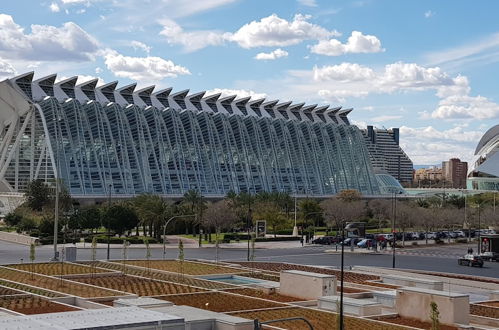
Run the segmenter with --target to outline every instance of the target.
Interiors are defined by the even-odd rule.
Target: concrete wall
[[[417,277],[412,277],[396,275],[382,275],[382,282],[388,284],[397,285],[405,287],[414,287],[427,289],[434,290],[443,290],[443,282],[437,280],[425,279]]]
[[[396,310],[399,315],[403,317],[414,318],[423,321],[431,321],[430,316],[430,305],[433,300],[438,305],[438,309],[440,313],[440,322],[444,324],[449,324],[451,325],[456,323],[465,325],[469,324],[469,313],[470,307],[468,295],[416,288],[402,288],[397,290],[396,301]]]
[[[368,300],[357,299],[344,297],[343,300],[343,308],[345,313],[350,315],[363,316],[380,315],[382,311],[382,304]],[[339,306],[340,296],[327,296],[319,298],[318,303],[318,308],[323,309],[330,310],[335,312],[339,312],[338,308]]]
[[[12,232],[8,232],[0,231],[0,240],[1,240],[9,242],[17,243],[25,245],[38,244],[39,239],[37,238]]]
[[[306,300],[314,300],[323,296],[330,296],[336,294],[337,281],[335,276],[301,271],[289,270],[280,272],[280,288],[279,292],[284,295],[288,295]]]

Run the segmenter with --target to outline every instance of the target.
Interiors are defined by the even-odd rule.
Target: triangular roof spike
[[[288,102],[283,102],[279,104],[276,105],[276,109],[281,110],[284,108],[287,108],[290,104],[291,106],[292,101],[286,101]]]
[[[335,113],[342,109],[342,107],[340,106],[336,107],[330,108],[326,111],[329,112],[333,112]]]
[[[191,95],[187,98],[191,101],[198,101],[198,103],[202,99],[206,92],[207,91],[201,91],[203,92],[199,92]]]
[[[317,107],[317,104],[314,104],[312,105],[305,106],[300,110],[305,111],[311,111]]]
[[[271,100],[273,101],[269,101],[262,104],[264,108],[268,107],[272,107],[276,105],[279,101],[280,100]]]
[[[295,112],[300,110],[305,104],[306,103],[300,103],[292,105],[288,108],[293,112]]]
[[[236,95],[231,95],[220,99],[219,101],[222,103],[230,103],[238,96]]]
[[[30,71],[32,72],[29,72],[13,77],[12,80],[17,81],[27,82],[31,83],[33,80],[34,75],[34,71]]]
[[[132,94],[134,91],[136,87],[137,83],[134,83],[127,85],[120,88],[116,90],[117,92],[121,94],[123,93],[128,94]]]
[[[119,81],[115,81],[99,86],[97,89],[101,91],[107,92],[111,92],[115,90],[117,86],[118,82]]]
[[[265,98],[260,98],[262,99],[258,99],[254,101],[249,102],[249,105],[252,106],[260,106],[265,100]]]
[[[40,85],[54,85],[57,75],[58,74],[52,74],[38,79],[32,82]]]
[[[154,96],[157,98],[167,98],[171,92],[172,90],[172,88],[170,86],[169,88],[163,89],[159,91],[152,94]]]
[[[248,103],[248,102],[251,98],[251,96],[247,96],[247,97],[240,98],[234,101],[235,104],[238,105],[244,105]]]
[[[92,89],[92,91],[96,87],[98,80],[99,79],[95,78],[88,81],[81,83],[76,86],[77,87],[81,88],[83,91],[83,89],[88,90]]]
[[[180,91],[171,95],[174,99],[183,98],[185,98],[189,92],[189,89],[185,89],[185,90]]]
[[[319,106],[314,109],[314,112],[319,113],[323,113],[329,106],[330,105],[327,105],[323,106]]]
[[[215,94],[209,95],[203,98],[202,100],[205,102],[215,102],[220,98],[221,94],[222,93],[217,93]]]
[[[76,85],[76,81],[77,83],[78,76],[75,76],[68,78],[55,83],[55,85],[65,88],[74,88]]]
[[[349,114],[353,109],[354,108],[350,108],[348,109],[344,109],[340,111],[339,110],[339,115],[343,115],[345,116]]]
[[[148,86],[134,92],[137,94],[141,96],[145,95],[146,96],[150,96],[154,90],[155,89],[155,85],[151,85],[153,86]]]

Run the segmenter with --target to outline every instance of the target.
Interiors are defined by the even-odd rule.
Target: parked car
[[[318,244],[329,245],[334,244],[340,241],[341,239],[341,237],[329,236],[324,236],[313,240],[312,243],[314,244]]]
[[[370,239],[366,238],[357,243],[357,247],[362,248],[367,248],[370,243],[372,247],[373,239]]]
[[[499,262],[499,253],[495,252],[484,252],[479,255],[483,260],[488,261],[494,261]]]
[[[466,236],[465,232],[463,231],[456,231],[453,233],[455,233],[457,238],[465,238]]]
[[[458,264],[460,265],[473,267],[475,266],[479,267],[483,267],[484,262],[482,258],[479,256],[477,255],[467,254],[463,257],[460,257],[458,260]]]
[[[436,233],[434,232],[430,232],[426,233],[426,238],[429,239],[436,239],[437,237]]]
[[[363,239],[360,239],[362,238],[348,238],[344,240],[341,244],[346,246],[350,246],[352,243],[351,244],[352,239],[353,239],[353,244],[355,245]]]

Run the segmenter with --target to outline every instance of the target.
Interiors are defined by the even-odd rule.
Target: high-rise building
[[[399,145],[399,128],[385,129],[374,128],[373,126],[367,126],[367,129],[362,130],[372,164],[376,173],[387,173],[395,178],[402,184],[411,184],[413,177],[413,164],[411,160]]]
[[[466,181],[468,166],[467,162],[462,162],[457,158],[453,158],[448,161],[442,162],[442,175],[445,183],[454,188],[466,188]]]
[[[77,76],[56,82],[56,74],[33,81],[33,72],[0,82],[0,192],[22,192],[30,181],[36,179],[52,182],[58,176],[74,198],[130,197],[142,193],[153,193],[165,196],[179,196],[192,189],[208,197],[222,197],[230,191],[256,193],[263,191],[280,191],[313,196],[326,196],[333,195],[344,189],[356,189],[364,194],[378,194],[386,191],[386,186],[398,186],[397,182],[387,175],[376,177],[362,132],[348,121],[347,115],[352,109],[337,107],[297,104],[235,96],[207,95],[203,92],[192,94],[187,90],[173,93],[171,88],[155,91],[153,86],[135,90],[135,84],[117,88],[118,82],[97,86],[97,78],[76,86]],[[391,149],[398,151],[398,130],[390,135],[379,133],[377,148],[388,155],[386,165],[396,177],[405,179],[405,158],[391,157]],[[397,141],[395,145],[384,142],[395,134]]]

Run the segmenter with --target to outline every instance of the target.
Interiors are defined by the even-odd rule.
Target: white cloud
[[[298,14],[294,16],[293,21],[288,21],[279,17],[275,14],[263,18],[259,21],[253,21],[243,26],[231,36],[231,40],[238,43],[242,48],[249,48],[265,46],[285,46],[294,45],[306,40],[317,40],[340,35],[336,30],[330,31],[318,25],[313,24],[309,22],[310,16]]]
[[[118,77],[123,77],[138,81],[152,82],[161,80],[168,77],[176,77],[179,75],[189,75],[191,74],[187,68],[175,64],[171,61],[156,57],[149,56],[145,57],[135,57],[125,56],[116,52],[117,51],[108,50],[104,56],[106,67]]]
[[[269,53],[263,53],[265,52],[259,53],[254,57],[257,60],[275,60],[275,59],[288,56],[288,52],[279,48]]]
[[[9,63],[4,61],[0,58],[0,79],[2,79],[14,76],[15,74],[16,76],[16,71],[13,66]]]
[[[304,6],[313,7],[317,7],[317,3],[316,0],[297,0],[298,2],[299,3]]]
[[[258,93],[251,90],[237,89],[228,89],[214,88],[216,89],[208,90],[205,95],[211,95],[219,93],[222,93],[221,98],[233,95],[237,95],[239,97],[237,98],[251,97],[256,100],[256,99],[265,98],[267,94],[263,93]]]
[[[103,71],[102,68],[98,67],[95,68],[95,73],[98,74],[99,74]]]
[[[142,50],[148,54],[149,54],[152,48],[153,47],[148,46],[145,44],[139,41],[133,40],[130,44],[134,50],[138,50],[138,49]]]
[[[377,123],[390,121],[397,120],[398,120],[404,117],[400,115],[383,115],[375,117],[374,117],[369,120],[372,122]]]
[[[217,30],[209,31],[205,30],[185,32],[176,22],[169,19],[164,19],[159,22],[163,25],[163,28],[159,35],[165,36],[168,43],[173,44],[179,44],[183,46],[185,51],[191,52],[210,46],[215,46],[223,44],[231,35]]]
[[[429,18],[435,15],[435,12],[434,12],[430,10],[429,10],[425,12],[424,15],[425,18]]]
[[[482,96],[454,95],[443,99],[439,103],[437,109],[431,113],[431,118],[438,119],[467,119],[472,118],[481,120],[486,119],[499,118],[499,104],[493,102],[487,98]]]
[[[337,56],[349,53],[372,53],[383,52],[384,50],[381,46],[381,42],[376,36],[370,35],[365,35],[358,31],[352,31],[352,33],[345,44],[336,39],[325,40],[321,40],[316,44],[311,47],[311,52],[313,53],[330,56]]]
[[[59,12],[60,10],[60,8],[58,4],[54,2],[52,2],[49,7],[49,9],[53,12]]]
[[[31,33],[26,34],[23,28],[14,22],[10,15],[0,14],[0,55],[6,58],[19,60],[56,61],[62,60],[71,61],[84,61],[93,59],[99,47],[98,43],[94,38],[73,22],[64,23],[61,28],[45,25],[31,25]]]
[[[329,102],[333,102],[334,103],[338,102],[340,103],[344,103],[348,97],[354,97],[359,98],[368,96],[369,93],[367,91],[363,91],[335,89],[330,89],[332,90],[319,90],[317,93],[321,98]]]
[[[345,63],[345,62],[338,65],[328,66],[323,66],[322,68],[314,67],[313,70],[313,74],[314,80],[319,81],[335,80],[338,81],[349,81],[370,80],[375,78],[375,72],[370,68],[360,65],[356,63]]]

